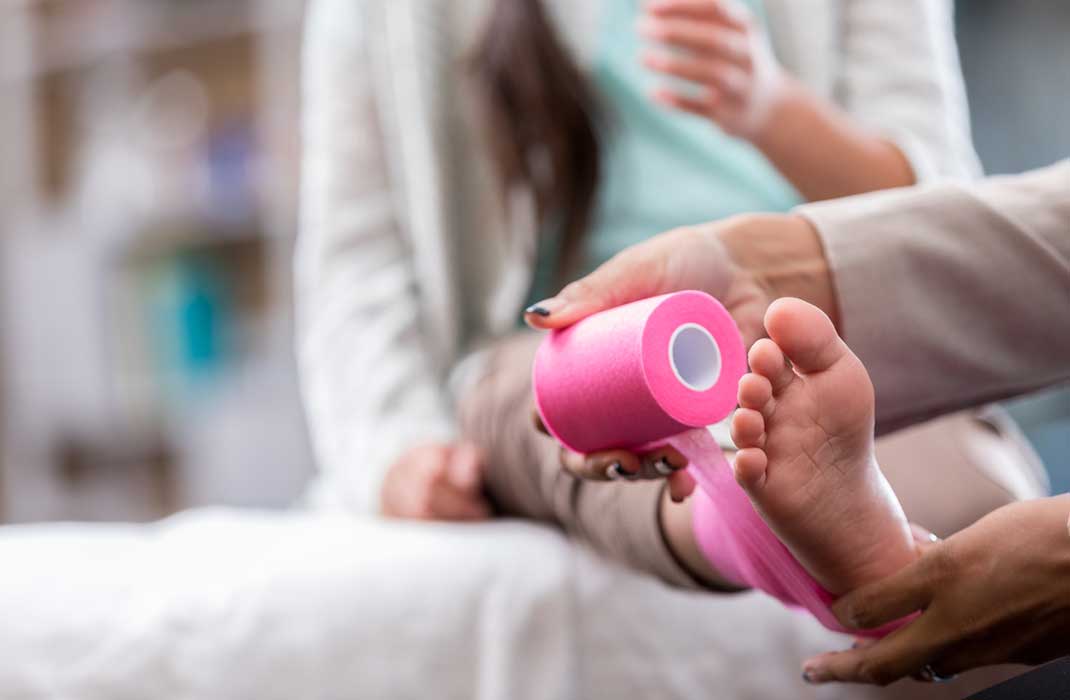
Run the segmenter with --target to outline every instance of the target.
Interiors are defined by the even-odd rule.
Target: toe
[[[733,441],[738,448],[761,447],[765,433],[765,422],[761,412],[751,409],[741,408],[734,414],[731,425],[731,433]]]
[[[784,354],[774,341],[767,338],[758,341],[753,345],[749,353],[748,359],[753,373],[763,376],[770,382],[772,395],[779,394],[794,378],[794,374],[786,359]]]
[[[733,467],[735,478],[745,491],[750,492],[758,488],[764,483],[768,461],[765,451],[756,447],[741,449],[736,455]]]
[[[801,300],[792,298],[783,298],[774,302],[767,311],[764,322],[770,337],[790,359],[795,368],[804,373],[824,371],[850,351],[837,334],[834,326],[826,314],[815,306]]]
[[[760,410],[772,399],[772,385],[766,377],[755,373],[748,373],[741,378],[739,385],[738,399],[740,406],[751,409]]]

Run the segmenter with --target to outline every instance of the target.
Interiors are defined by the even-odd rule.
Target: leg
[[[942,537],[946,537],[971,524],[989,512],[1015,501],[1044,497],[1048,491],[1046,475],[1037,456],[1011,419],[994,406],[982,409],[955,413],[881,437],[876,442],[877,459],[911,522],[919,524]]]
[[[842,593],[897,571],[917,557],[907,518],[876,462],[873,445],[874,395],[865,367],[837,335],[831,322],[819,309],[797,299],[780,299],[766,312],[765,323],[771,339],[761,340],[751,348],[749,359],[752,371],[740,381],[740,408],[733,420],[733,437],[741,449],[735,461],[736,477],[763,518],[809,572],[831,593]]]
[[[505,341],[492,351],[485,374],[460,401],[461,429],[465,436],[481,445],[487,454],[487,491],[501,514],[547,521],[591,543],[593,547],[613,559],[678,586],[695,588],[705,584],[717,588],[719,581],[702,556],[691,531],[690,504],[673,504],[664,494],[663,481],[611,482],[581,481],[560,468],[558,444],[535,431],[532,424],[530,370],[534,353],[541,336],[533,333],[521,333]]]

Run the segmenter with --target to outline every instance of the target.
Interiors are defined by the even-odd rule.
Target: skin
[[[402,455],[386,474],[380,493],[380,512],[388,517],[424,520],[455,520],[462,521],[483,520],[491,517],[491,508],[482,490],[483,455],[477,445],[469,442],[461,441],[454,443],[429,443],[412,448]]]
[[[997,510],[944,541],[927,548],[916,562],[884,580],[859,589],[840,599],[833,609],[840,621],[851,628],[872,628],[916,610],[924,611],[917,619],[888,637],[860,648],[813,657],[803,664],[806,679],[815,683],[837,681],[885,685],[928,665],[942,677],[997,663],[1040,664],[1069,654],[1070,645],[1070,494],[1012,504]]]
[[[927,663],[941,676],[996,663],[1041,663],[1070,653],[1070,494],[1003,507],[942,542],[926,547],[917,560],[889,577],[843,596],[833,608],[843,625],[860,629],[876,627],[917,610],[924,611],[917,619],[882,641],[809,659],[803,666],[806,679],[816,683],[835,681],[883,684],[918,673]],[[525,317],[532,327],[548,329],[566,326],[590,314],[640,298],[683,289],[702,289],[720,298],[735,318],[748,342],[758,339],[764,302],[782,296],[797,296],[819,307],[836,322],[837,316],[832,277],[815,230],[800,216],[743,216],[720,223],[669,232],[621,253],[586,278],[566,287],[558,296],[535,305],[549,314],[531,312]],[[681,561],[687,563],[686,552],[696,550],[686,506],[665,500],[659,522]],[[598,478],[597,468],[604,465],[605,455],[573,456],[564,466],[578,475]],[[629,466],[641,464],[635,456]]]
[[[752,143],[809,201],[820,200],[915,184],[914,172],[900,150],[891,142],[858,126],[845,112],[815,95],[785,72],[777,62],[760,22],[742,5],[734,0],[657,0],[646,5],[638,30],[651,45],[640,56],[644,65],[652,71],[693,83],[697,87],[686,91],[669,87],[657,88],[650,97],[661,105],[708,119],[724,131]]]
[[[735,476],[757,510],[799,562],[832,594],[841,594],[894,573],[918,557],[908,521],[892,489],[881,472],[873,453],[874,393],[865,367],[836,333],[829,319],[815,307],[792,297],[774,301],[764,317],[769,336],[751,346],[748,361],[751,371],[739,381],[739,409],[732,418],[732,437],[739,449],[734,465]]]

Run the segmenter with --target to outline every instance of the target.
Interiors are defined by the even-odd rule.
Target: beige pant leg
[[[631,568],[651,574],[671,584],[696,589],[699,585],[679,564],[662,537],[657,517],[663,486],[662,481],[614,482],[594,482],[577,479],[560,468],[558,443],[535,430],[532,419],[531,364],[540,335],[525,332],[507,340],[491,351],[484,374],[459,402],[462,434],[482,447],[487,458],[486,485],[489,497],[501,513],[549,522],[590,543],[599,552]]]
[[[903,505],[909,519],[943,537],[962,529],[993,510],[1014,501],[1045,496],[1048,490],[1047,477],[1038,457],[1011,419],[998,406],[952,414],[880,438],[877,442],[877,456],[882,469]]]

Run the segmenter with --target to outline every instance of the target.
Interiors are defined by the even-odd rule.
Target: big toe
[[[816,372],[828,369],[847,352],[846,346],[837,334],[836,329],[827,315],[817,307],[797,298],[781,298],[772,303],[765,314],[764,324],[771,339],[783,350],[797,370],[803,373]]]

